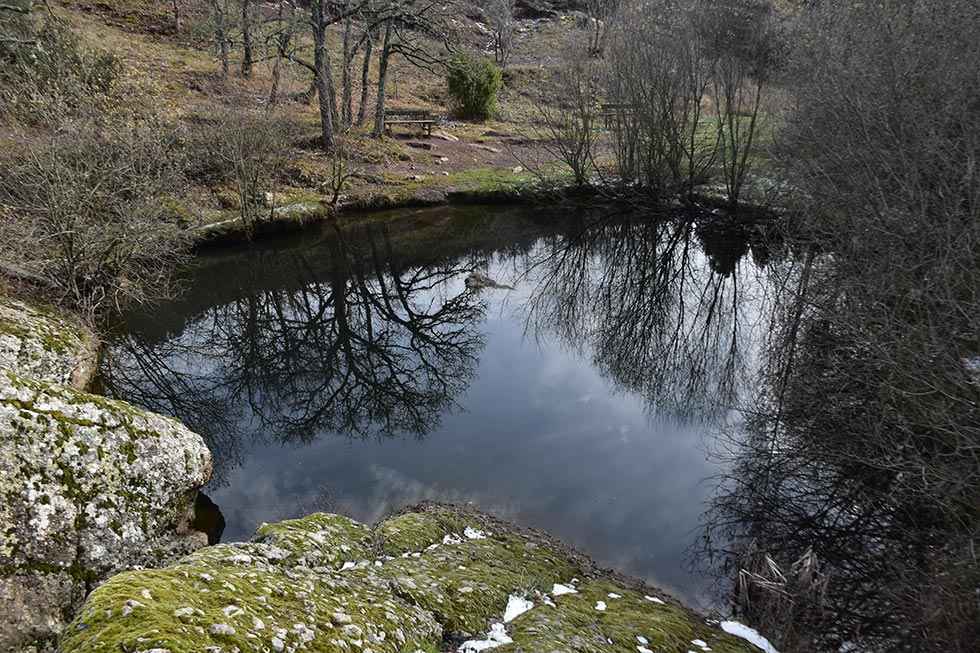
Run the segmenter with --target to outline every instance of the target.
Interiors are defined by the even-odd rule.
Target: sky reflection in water
[[[336,239],[311,236],[207,259],[192,275],[187,296],[146,316],[132,315],[125,333],[115,339],[103,373],[108,392],[177,416],[207,437],[216,457],[217,477],[208,492],[226,518],[225,540],[247,539],[258,524],[321,510],[338,511],[368,522],[423,499],[474,503],[501,516],[551,532],[605,564],[656,583],[695,603],[706,602],[706,581],[688,572],[687,553],[699,534],[699,520],[714,487],[710,478],[721,470],[706,455],[719,422],[729,416],[726,407],[751,367],[751,340],[763,302],[750,262],[731,268],[746,247],[729,260],[707,259],[700,250],[708,240],[692,227],[601,228],[580,239],[581,224],[559,231],[529,223],[516,246],[504,236],[427,258],[400,252],[399,238],[377,231]],[[463,281],[469,269],[480,269],[517,289],[466,293]],[[351,382],[365,358],[373,376]],[[502,210],[494,220],[527,220]]]

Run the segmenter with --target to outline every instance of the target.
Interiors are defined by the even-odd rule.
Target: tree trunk
[[[333,101],[334,97],[328,54],[326,48],[326,30],[327,24],[323,0],[314,0],[311,4],[311,13],[315,52],[314,65],[316,69],[315,82],[319,100],[319,108],[321,123],[321,146],[327,150],[332,149],[334,145],[334,124],[336,113],[336,108]]]
[[[350,40],[352,27],[352,18],[349,14],[344,21],[343,44],[342,91],[341,107],[343,124],[344,128],[349,127],[352,123],[352,116],[353,112],[352,101],[352,76],[351,72],[352,60],[354,54],[351,50]]]
[[[384,121],[385,109],[385,88],[386,84],[389,59],[391,55],[392,26],[390,21],[386,23],[382,50],[379,61],[379,73],[377,99],[375,111],[375,119],[373,131],[373,136],[379,138],[383,134],[385,127]]]
[[[366,114],[369,90],[369,77],[371,60],[373,55],[373,46],[374,34],[367,35],[361,75],[361,94],[356,126],[362,126],[366,118]]]
[[[172,0],[172,12],[174,20],[174,25],[175,33],[179,33],[181,31],[182,27],[181,0]]]
[[[277,21],[279,25],[280,32],[276,35],[276,43],[277,51],[272,73],[272,83],[269,98],[269,104],[275,106],[278,102],[278,96],[281,79],[281,68],[282,60],[287,57],[287,52],[292,36],[292,21],[284,21],[285,16],[284,11],[285,1],[279,1],[277,11]]]
[[[242,40],[243,38],[243,57],[241,65],[241,74],[243,78],[250,78],[252,73],[253,61],[252,16],[251,8],[252,0],[241,0]]]
[[[226,16],[220,0],[212,0],[211,4],[214,15],[215,33],[215,38],[218,49],[222,72],[223,77],[227,78],[229,71],[229,43],[227,35]]]

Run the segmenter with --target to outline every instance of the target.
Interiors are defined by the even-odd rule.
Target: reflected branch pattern
[[[591,352],[598,369],[627,391],[640,394],[653,412],[667,413],[683,419],[713,419],[733,406],[751,354],[748,339],[760,311],[758,296],[750,296],[743,287],[747,275],[754,273],[738,263],[749,247],[750,232],[738,232],[732,237],[711,240],[718,228],[687,221],[666,219],[621,222],[599,221],[576,237],[557,238],[529,258],[529,268],[541,275],[528,304],[528,326],[533,333],[556,333],[570,348]],[[764,250],[757,241],[752,252]]]
[[[177,417],[206,436],[218,451],[215,460],[226,462],[248,433],[287,442],[310,442],[329,431],[357,438],[409,434],[421,437],[437,426],[442,412],[453,407],[455,397],[468,386],[484,343],[478,328],[486,309],[475,294],[463,292],[447,297],[448,282],[468,271],[453,264],[399,269],[385,230],[370,230],[353,237],[336,231],[314,250],[291,254],[286,269],[293,278],[273,290],[255,290],[264,271],[243,256],[240,297],[207,309],[186,326],[180,336],[151,346],[130,334],[112,344],[113,360],[104,379],[109,393]],[[327,261],[313,259],[326,254]]]

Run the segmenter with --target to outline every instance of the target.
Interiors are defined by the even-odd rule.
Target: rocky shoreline
[[[525,531],[480,513],[459,507],[427,504],[385,520],[371,528],[339,515],[322,514],[261,526],[251,542],[207,547],[164,569],[126,572],[114,577],[94,591],[61,640],[62,653],[145,651],[188,653],[192,651],[300,651],[389,653],[451,651],[470,653],[492,649],[500,652],[607,651],[629,652],[697,650],[732,653],[753,651],[753,647],[648,588],[626,586],[547,537]]]
[[[198,489],[211,478],[211,455],[202,438],[174,420],[79,390],[88,384],[95,366],[96,339],[82,324],[55,311],[0,297],[0,558],[0,651],[52,650],[57,637],[93,587],[122,569],[166,564],[208,543],[206,535],[192,530],[193,508]]]
[[[605,570],[544,534],[522,529],[467,508],[430,504],[417,507],[369,527],[339,515],[323,514],[262,526],[250,542],[207,546],[207,535],[193,529],[195,501],[211,474],[211,456],[202,438],[177,421],[77,389],[93,368],[94,337],[79,323],[52,310],[0,297],[0,611],[0,651],[84,653],[100,651],[186,652],[303,651],[380,653],[610,651],[633,653],[684,651],[749,652],[757,649],[655,590]]]

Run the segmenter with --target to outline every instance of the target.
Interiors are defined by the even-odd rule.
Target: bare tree
[[[384,28],[382,44],[382,48],[379,54],[379,61],[378,78],[374,122],[372,133],[375,138],[380,138],[384,131],[385,125],[385,103],[387,90],[388,68],[392,53],[392,44],[394,27],[392,18],[384,21]]]
[[[721,143],[720,153],[729,204],[734,208],[738,204],[747,175],[751,169],[763,100],[775,65],[775,33],[774,10],[769,0],[727,0],[721,3],[703,3],[698,15],[699,29],[713,55],[715,68],[711,84],[711,91],[715,106],[718,137]]]
[[[182,29],[182,20],[183,16],[182,11],[182,0],[171,0],[171,9],[174,21],[174,31],[179,34]]]
[[[229,9],[228,4],[230,0],[210,0],[211,18],[214,34],[214,45],[217,51],[223,77],[227,78],[230,68],[230,52],[232,40],[230,36]]]
[[[290,138],[289,126],[277,114],[260,114],[237,110],[226,110],[219,115],[216,128],[209,126],[208,135],[202,137],[212,139],[213,147],[201,153],[216,157],[235,189],[241,219],[246,228],[250,231],[275,208],[265,200],[265,193],[270,190],[275,175],[284,163]]]
[[[504,69],[508,64],[513,50],[516,24],[514,17],[515,6],[516,0],[491,0],[487,3],[486,11],[491,33],[491,44],[494,54],[495,61]]]
[[[434,72],[444,65],[447,53],[451,52],[455,41],[455,31],[453,25],[456,4],[452,2],[446,4],[430,3],[419,0],[403,0],[383,6],[375,15],[375,24],[385,27],[379,59],[379,74],[373,133],[374,137],[380,137],[384,130],[384,114],[390,61],[397,56],[415,67]],[[431,41],[442,43],[442,49],[432,47]]]
[[[368,101],[370,69],[373,53],[374,42],[376,35],[373,27],[369,26],[365,30],[363,37],[364,43],[364,52],[362,62],[361,75],[360,98],[356,123],[357,126],[362,126],[366,118]]]
[[[280,0],[277,4],[277,11],[274,23],[275,27],[268,35],[268,39],[273,41],[275,54],[273,58],[272,81],[269,96],[270,106],[278,103],[279,90],[281,82],[281,70],[284,60],[288,60],[295,29],[294,4],[288,0]]]
[[[583,57],[580,49],[571,46],[565,50],[562,63],[556,75],[555,89],[561,89],[561,97],[554,103],[541,103],[537,108],[538,116],[548,135],[542,144],[552,157],[565,164],[571,172],[576,186],[582,187],[589,183],[596,168],[596,148],[600,116],[597,98],[601,82],[599,66],[588,57]]]
[[[241,65],[241,74],[243,78],[250,78],[252,74],[252,70],[254,63],[254,50],[253,27],[254,19],[253,0],[240,0],[242,44],[243,49]]]
[[[608,24],[614,17],[619,7],[621,0],[585,0],[585,11],[591,20],[590,31],[591,35],[590,40],[589,51],[592,56],[600,56],[604,48],[604,38]]]

